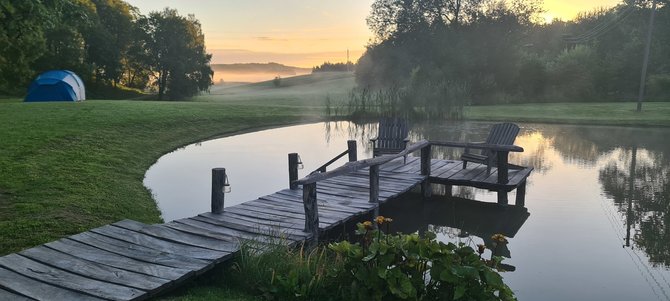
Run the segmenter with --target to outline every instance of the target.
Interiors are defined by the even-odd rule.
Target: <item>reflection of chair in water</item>
[[[381,215],[393,218],[395,222],[391,223],[391,232],[413,233],[417,231],[422,232],[427,230],[430,224],[434,229],[445,228],[459,229],[458,233],[468,233],[482,239],[487,246],[492,247],[491,237],[495,234],[502,234],[508,237],[514,237],[523,225],[530,215],[527,208],[519,206],[500,206],[494,203],[490,203],[453,197],[436,197],[432,199],[419,202],[400,199],[386,203],[381,209]],[[499,248],[498,256],[511,257],[510,251],[506,248]]]
[[[389,118],[387,117],[380,120],[378,128],[378,136],[369,140],[373,143],[373,156],[377,156],[387,154],[395,154],[404,150],[409,142],[408,134],[409,130],[406,120],[399,118]]]
[[[502,123],[493,125],[485,142],[467,143],[471,145],[483,144],[488,145],[513,145],[515,139],[519,132],[519,128],[516,124],[510,123]],[[467,145],[461,159],[463,162],[463,169],[467,167],[467,162],[474,162],[488,165],[487,166],[487,174],[490,174],[491,167],[496,165],[496,152],[489,149],[483,149],[478,153],[471,152]]]

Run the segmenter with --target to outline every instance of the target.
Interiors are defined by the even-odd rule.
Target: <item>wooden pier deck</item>
[[[429,181],[451,185],[463,184],[505,192],[523,186],[532,169],[528,168],[508,171],[509,179],[504,185],[497,182],[498,170],[494,168],[490,174],[486,176],[486,166],[472,164],[466,169],[461,169],[461,161],[428,159],[431,152],[424,152],[425,144],[406,149],[406,154],[422,148],[422,158],[410,157],[403,163],[402,154],[352,162],[329,173],[317,174],[295,182],[303,182],[295,189],[287,189],[247,202],[226,208],[220,213],[206,213],[157,225],[150,225],[130,220],[124,220],[16,253],[0,257],[0,300],[143,300],[159,294],[189,278],[203,273],[217,264],[232,258],[243,240],[271,242],[281,239],[291,244],[298,244],[317,239],[320,233],[342,224],[355,217],[372,212],[381,204],[420,185],[426,194]]]

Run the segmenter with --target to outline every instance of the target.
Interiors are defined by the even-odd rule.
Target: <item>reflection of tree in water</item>
[[[599,178],[604,191],[608,197],[612,199],[616,207],[626,218],[627,226],[635,232],[632,236],[633,242],[649,256],[650,262],[654,265],[663,265],[670,268],[670,167],[667,153],[642,150],[633,147],[626,150],[618,150],[626,160],[611,160],[605,167],[601,169]]]

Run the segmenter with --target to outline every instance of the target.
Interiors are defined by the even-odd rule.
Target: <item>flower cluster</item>
[[[393,219],[384,217],[385,216],[379,216],[375,218],[375,222],[379,225],[381,225],[385,223],[389,223],[393,221]]]
[[[508,243],[507,239],[506,238],[503,234],[494,234],[491,238],[494,242],[499,243]]]

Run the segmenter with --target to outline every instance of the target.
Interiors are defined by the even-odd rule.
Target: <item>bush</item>
[[[255,248],[243,247],[232,276],[239,284],[269,300],[465,300],[516,300],[510,288],[504,284],[500,275],[494,268],[500,264],[501,257],[492,257],[492,261],[481,258],[485,246],[480,245],[477,252],[470,246],[439,243],[435,234],[429,233],[422,237],[417,234],[388,234],[373,228],[373,222],[367,221],[358,225],[357,233],[361,238],[360,244],[344,241],[317,248],[307,252],[303,249],[296,251],[281,244],[257,253]],[[374,222],[382,227],[392,221],[388,218],[378,217]]]
[[[515,300],[512,290],[502,282],[502,277],[488,265],[497,265],[501,259],[495,256],[493,261],[486,261],[469,246],[448,244],[436,241],[436,234],[426,233],[425,237],[421,237],[417,234],[387,234],[373,228],[371,221],[359,224],[357,233],[363,236],[362,244],[352,244],[346,241],[330,245],[329,248],[337,253],[338,259],[343,262],[336,274],[342,282],[349,283],[350,290],[342,292],[350,294],[343,299],[369,300]],[[376,221],[380,227],[391,220],[379,216]]]

